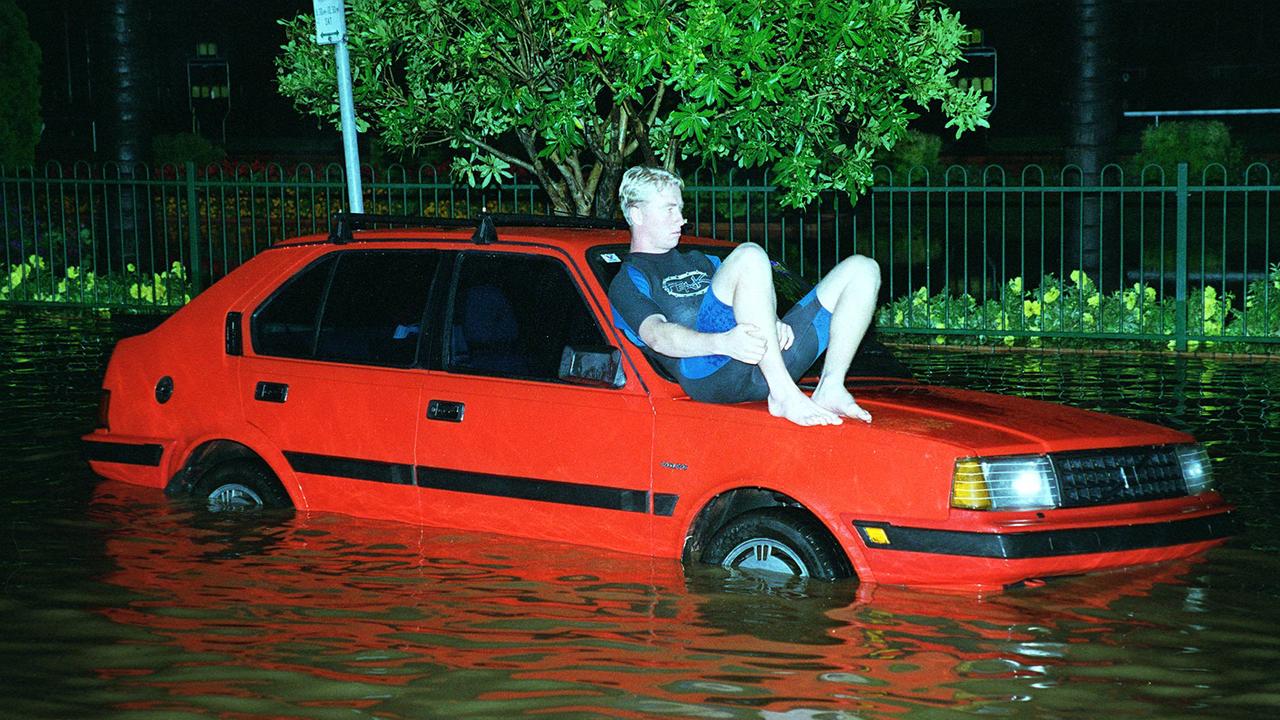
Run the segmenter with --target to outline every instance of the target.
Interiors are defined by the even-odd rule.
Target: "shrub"
[[[151,148],[153,157],[156,163],[161,165],[165,164],[182,165],[189,161],[193,162],[200,169],[210,164],[219,162],[224,159],[226,154],[223,149],[202,136],[190,132],[166,135],[158,135],[153,138]]]
[[[958,295],[942,292],[932,295],[924,286],[909,295],[893,300],[879,310],[877,319],[879,327],[940,330],[957,329],[978,330],[980,334],[951,337],[951,342],[965,343],[1043,346],[1043,334],[1078,333],[1077,338],[1054,339],[1054,344],[1097,344],[1097,334],[1148,335],[1146,342],[1163,341],[1168,349],[1175,348],[1175,341],[1166,339],[1175,331],[1177,312],[1175,297],[1161,296],[1155,287],[1140,283],[1109,293],[1101,293],[1088,275],[1076,269],[1065,279],[1045,274],[1036,290],[1026,289],[1020,276],[1007,282],[997,297],[980,302],[968,293]],[[1205,338],[1188,342],[1188,348],[1274,352],[1275,344],[1248,342],[1247,338],[1280,337],[1280,263],[1271,266],[1268,277],[1250,282],[1242,308],[1236,307],[1234,293],[1220,293],[1213,285],[1195,289],[1188,294],[1186,314],[1188,334]],[[942,333],[933,338],[938,345],[949,341]],[[1214,338],[1233,340],[1225,344]]]
[[[0,54],[0,96],[5,100],[0,105],[0,166],[27,166],[33,164],[35,149],[41,134],[39,69],[41,58],[40,49],[30,37],[26,16],[12,0],[0,0],[0,36],[3,40],[3,50]]]
[[[1164,169],[1166,182],[1172,182],[1176,176],[1176,165],[1181,162],[1187,162],[1190,182],[1198,184],[1209,165],[1218,164],[1225,168],[1229,179],[1242,169],[1243,148],[1232,140],[1227,126],[1219,121],[1172,121],[1147,127],[1142,133],[1141,148],[1133,159],[1133,170],[1140,174],[1145,166],[1154,165]],[[1220,178],[1211,170],[1206,178],[1209,182],[1217,182]]]
[[[942,142],[939,136],[922,132],[909,128],[891,149],[878,151],[875,156],[876,167],[884,166],[891,174],[893,186],[936,183],[941,178],[942,170],[940,155]],[[876,182],[885,183],[890,179],[887,173],[876,172]]]
[[[185,267],[178,261],[162,272],[145,273],[130,263],[122,274],[99,275],[93,270],[75,264],[58,270],[42,257],[33,254],[24,261],[10,265],[0,280],[0,301],[33,302],[52,302],[132,307],[143,309],[180,306],[191,300],[191,286]]]

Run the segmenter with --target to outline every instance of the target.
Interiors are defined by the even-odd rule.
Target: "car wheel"
[[[272,474],[261,462],[245,459],[223,462],[205,474],[193,487],[192,496],[205,502],[209,512],[232,512],[249,511],[267,508],[282,508],[291,506],[289,498]]]
[[[796,508],[772,507],[744,513],[730,521],[713,536],[701,556],[703,561],[746,572],[761,572],[827,579],[850,577],[853,573],[848,561],[822,524],[806,512]]]

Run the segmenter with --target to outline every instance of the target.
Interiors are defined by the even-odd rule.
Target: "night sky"
[[[234,156],[327,156],[340,146],[336,133],[300,113],[275,93],[273,60],[284,37],[276,19],[312,10],[311,0],[135,0],[147,21],[136,29],[147,52],[152,133],[173,133],[191,130],[187,69],[199,43],[217,43],[217,58],[227,61],[232,90],[230,105],[207,104],[199,117],[202,133],[221,143],[224,108],[227,150]],[[1118,111],[1280,106],[1274,82],[1280,67],[1273,45],[1280,30],[1280,3],[1273,0],[1239,0],[1229,3],[1194,0],[1130,0],[1117,2],[1113,32],[1112,74]],[[974,155],[1039,154],[1061,146],[1065,133],[1076,43],[1071,2],[1044,0],[950,0],[967,24],[984,32],[984,44],[997,50],[998,96],[991,128],[947,145],[943,152]],[[47,127],[40,153],[48,157],[84,157],[92,153],[95,133],[111,111],[104,74],[105,0],[18,0],[43,51],[43,113]],[[1280,115],[1231,123],[1256,151],[1280,152]],[[1145,122],[1121,119],[1118,126],[1117,148],[1132,145]],[[926,118],[920,126],[934,130],[939,123]]]

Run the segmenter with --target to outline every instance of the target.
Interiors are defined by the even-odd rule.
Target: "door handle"
[[[441,421],[454,422],[462,422],[465,408],[465,404],[460,402],[436,400],[430,400],[428,406],[426,416],[428,419]]]
[[[255,388],[254,399],[258,401],[278,403],[283,403],[287,400],[289,385],[282,383],[276,383],[259,381]]]

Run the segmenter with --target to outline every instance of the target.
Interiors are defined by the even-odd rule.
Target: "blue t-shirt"
[[[629,253],[608,289],[615,323],[634,344],[648,350],[638,334],[639,325],[651,315],[662,314],[668,321],[697,330],[697,320],[704,297],[711,287],[711,279],[719,265],[719,259],[695,250],[684,252],[675,249],[662,253]],[[687,373],[680,360],[649,350],[651,354],[676,378],[684,377]]]

